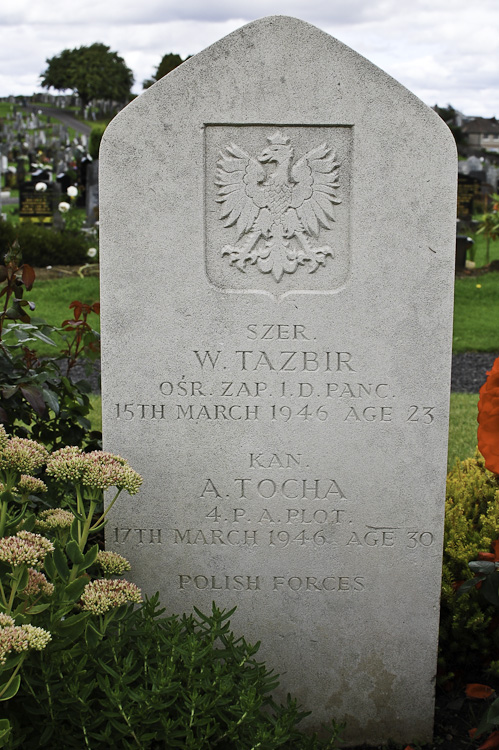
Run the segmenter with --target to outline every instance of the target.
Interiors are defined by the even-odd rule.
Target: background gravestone
[[[58,186],[53,183],[46,183],[46,188],[44,192],[36,190],[36,182],[25,182],[20,186],[19,193],[19,218],[20,222],[25,222],[49,225],[53,223],[53,216],[60,194]]]
[[[262,640],[260,655],[281,674],[280,699],[290,690],[313,714],[308,725],[345,717],[349,742],[424,741],[432,735],[449,401],[456,191],[456,157],[453,137],[437,115],[385,73],[322,31],[295,19],[272,16],[245,26],[185,63],[140,96],[114,119],[102,140],[100,182],[103,355],[103,409],[105,448],[125,455],[144,477],[143,491],[113,510],[106,544],[131,559],[134,579],[150,594],[159,589],[168,611],[237,607],[233,627],[252,641]]]
[[[474,211],[474,201],[479,201],[481,196],[481,182],[478,178],[463,174],[458,174],[458,181],[457,218],[464,221],[471,222]]]

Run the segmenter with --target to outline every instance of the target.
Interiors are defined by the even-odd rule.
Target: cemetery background
[[[492,338],[488,337],[485,343],[477,347],[467,339],[467,343],[463,343],[459,334],[455,336],[455,349],[458,352],[466,352],[468,349],[483,348],[484,350],[497,351],[499,347],[497,343],[497,338],[493,338],[495,333],[494,316],[489,314],[492,307],[488,306],[493,304],[494,296],[497,301],[496,287],[494,285],[494,277],[498,275],[493,270],[485,276],[475,276],[471,274],[464,278],[462,287],[459,286],[461,280],[458,280],[458,296],[460,288],[464,289],[463,296],[465,299],[462,306],[469,309],[477,302],[481,303],[479,306],[482,310],[479,317],[482,323],[487,322],[492,322],[491,331]],[[491,286],[489,292],[490,298],[490,302],[483,303],[479,298],[482,294],[482,290],[486,290],[487,279],[491,278]],[[490,366],[493,355],[483,359],[480,372],[484,372]],[[492,243],[492,260],[499,258],[499,248],[496,243]],[[483,375],[473,375],[472,379],[477,386],[483,381]],[[472,406],[470,413],[474,411],[476,400],[476,395],[472,395],[470,399]],[[73,137],[71,131],[68,131],[67,135],[62,131],[62,140]],[[83,139],[78,138],[75,133],[76,142],[73,146],[83,145]],[[472,342],[477,340],[480,332],[475,327],[474,331],[476,338],[471,340]],[[33,143],[34,147],[42,145],[40,143],[36,144],[36,137]],[[460,171],[466,173],[467,167],[461,167]],[[471,166],[478,166],[475,162],[471,162]],[[28,124],[34,124],[35,120],[31,120]],[[456,747],[452,743],[449,747]],[[473,387],[467,385],[467,389]],[[476,387],[473,392],[476,394]],[[460,417],[458,421],[463,421]],[[469,170],[472,171],[481,171],[479,170]],[[474,335],[472,330],[471,337]],[[473,424],[470,428],[474,429]],[[464,455],[470,455],[469,452]],[[470,419],[474,419],[473,415]],[[482,263],[484,258],[483,254]]]

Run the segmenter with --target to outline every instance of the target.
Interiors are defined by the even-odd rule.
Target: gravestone
[[[36,182],[23,182],[19,189],[19,221],[23,223],[30,223],[50,225],[53,223],[53,216],[56,205],[60,196],[60,188],[55,184],[47,181],[45,191],[36,191]]]
[[[87,179],[86,186],[86,208],[87,224],[93,226],[99,217],[99,184],[98,180],[99,160],[93,160],[88,163],[86,174]]]
[[[467,222],[471,221],[475,208],[474,203],[479,201],[481,196],[481,188],[482,182],[475,177],[464,174],[458,174],[458,181],[457,208],[457,218],[463,221]]]
[[[282,676],[278,699],[291,692],[311,713],[309,728],[335,717],[347,720],[347,742],[428,741],[432,734],[448,428],[456,197],[456,156],[453,136],[439,117],[393,79],[328,34],[296,19],[272,16],[245,26],[180,66],[121,111],[105,131],[100,154],[100,182],[103,421],[105,448],[125,456],[144,477],[142,493],[112,508],[106,544],[131,559],[133,579],[149,594],[158,590],[169,612],[238,607],[232,619],[233,628],[251,641],[262,640],[260,656]]]

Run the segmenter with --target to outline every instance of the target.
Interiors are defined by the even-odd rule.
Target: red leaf
[[[79,319],[82,311],[82,303],[79,301],[74,300],[76,301],[71,302],[69,306],[69,308],[74,310],[74,319],[77,320]]]
[[[499,539],[496,539],[496,540],[492,542],[492,548],[493,548],[496,561],[499,560]]]
[[[100,304],[99,302],[95,302],[92,306],[92,308],[93,312],[99,315],[100,313]]]
[[[494,693],[494,689],[489,686],[481,684],[472,683],[467,685],[465,690],[467,697],[471,698],[482,699],[487,699]]]
[[[495,730],[487,739],[477,750],[496,750],[499,746],[499,730]]]
[[[483,561],[488,561],[495,562],[496,560],[495,556],[493,553],[485,552],[479,552],[477,556],[477,559]]]
[[[28,264],[24,263],[22,267],[22,280],[27,290],[30,291],[34,283],[36,277],[34,269]]]

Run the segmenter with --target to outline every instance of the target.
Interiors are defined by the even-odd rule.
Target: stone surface
[[[106,448],[126,456],[144,476],[143,492],[113,510],[106,544],[131,559],[134,579],[150,594],[159,589],[168,611],[237,607],[232,626],[251,641],[262,640],[261,657],[281,674],[280,699],[290,690],[313,714],[307,724],[346,718],[349,743],[426,740],[432,735],[451,354],[451,323],[456,193],[456,157],[453,138],[439,117],[389,76],[327,34],[294,18],[268,17],[244,27],[188,61],[145,92],[116,117],[105,134],[101,151],[101,240],[104,434]]]

